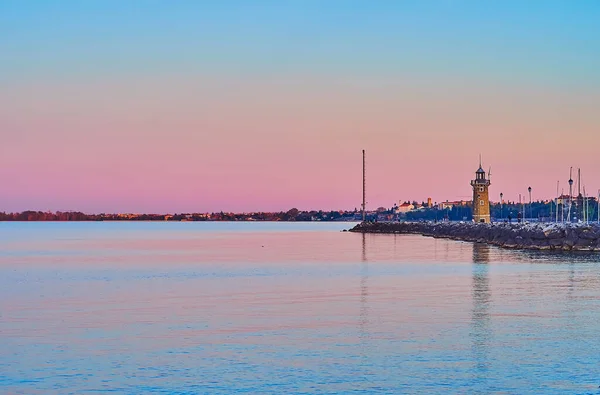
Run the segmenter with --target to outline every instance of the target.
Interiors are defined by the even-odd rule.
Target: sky
[[[275,211],[291,209],[355,209],[362,200],[362,149],[367,151],[367,208],[390,207],[399,201],[432,199],[436,201],[471,199],[471,181],[482,154],[484,169],[491,169],[490,199],[517,200],[531,185],[533,200],[552,197],[567,185],[570,167],[580,168],[587,195],[596,195],[600,186],[600,2],[594,0],[568,1],[385,1],[381,0],[213,1],[40,1],[0,0],[0,211],[40,210],[167,213],[227,211]]]

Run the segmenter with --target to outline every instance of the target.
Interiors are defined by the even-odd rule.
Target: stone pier
[[[394,223],[377,222],[373,223],[362,223],[349,230],[353,232],[399,234],[419,234],[427,236],[473,242],[481,242],[505,248],[540,250],[584,251],[600,251],[600,225],[596,224],[546,223],[522,224],[494,223],[490,224],[466,222],[400,222]]]

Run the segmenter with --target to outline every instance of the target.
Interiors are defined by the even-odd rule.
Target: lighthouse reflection
[[[489,350],[492,337],[490,313],[492,300],[489,282],[489,277],[488,273],[490,257],[490,246],[482,243],[473,243],[472,290],[472,298],[473,304],[471,314],[471,329],[470,333],[472,352],[475,364],[475,371],[480,379],[485,379],[489,368],[488,357]]]

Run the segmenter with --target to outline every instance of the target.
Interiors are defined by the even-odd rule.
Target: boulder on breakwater
[[[532,224],[514,223],[494,223],[490,224],[465,222],[367,222],[357,225],[349,231],[354,232],[398,234],[419,234],[427,236],[474,242],[481,242],[507,248],[542,250],[584,251],[600,251],[600,225],[596,224],[570,223],[536,223]]]

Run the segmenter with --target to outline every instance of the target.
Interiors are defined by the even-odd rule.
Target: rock
[[[517,248],[543,250],[551,249],[566,250],[572,249],[589,251],[600,250],[600,225],[593,224],[552,224],[548,225],[534,224],[478,224],[466,222],[457,223],[409,222],[401,222],[397,223],[361,223],[348,231],[353,232],[378,233],[409,234],[419,234],[439,238],[445,238],[464,241],[482,242],[507,248]]]
[[[596,240],[594,240],[581,238],[577,240],[578,241],[574,244],[577,246],[581,246],[586,247],[594,246],[597,244]]]
[[[563,240],[562,245],[565,246],[572,247],[576,244],[576,240],[567,238]]]
[[[543,232],[548,239],[554,239],[563,238],[565,235],[564,229],[561,229],[554,226],[549,226],[551,227],[545,228]]]
[[[600,234],[596,229],[589,227],[590,228],[586,228],[582,229],[578,236],[580,238],[590,240],[595,240],[599,238],[600,238]]]
[[[548,240],[548,244],[555,247],[558,246],[562,246],[563,242],[563,240],[561,239],[555,239],[557,238]]]
[[[547,239],[546,235],[542,229],[541,228],[537,228],[530,232],[530,238],[534,240],[545,240]]]

